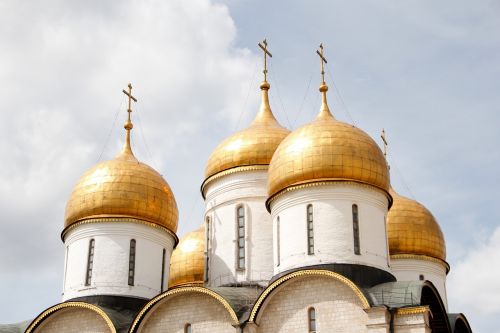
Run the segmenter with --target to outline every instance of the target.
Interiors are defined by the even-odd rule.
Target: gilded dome
[[[169,281],[169,288],[182,285],[203,285],[204,281],[204,267],[205,235],[205,231],[203,227],[200,228],[185,235],[179,242],[171,257]]]
[[[327,104],[326,97],[327,86],[323,84],[320,88],[323,100],[320,113],[314,121],[293,131],[279,146],[273,156],[269,167],[268,192],[270,198],[279,192],[292,186],[296,185],[326,181],[353,181],[368,184],[387,192],[389,188],[389,171],[383,153],[373,139],[363,131],[351,125],[336,120],[331,114]]]
[[[280,143],[291,131],[281,126],[275,118],[272,112],[269,104],[268,93],[270,86],[267,82],[263,82],[260,87],[262,91],[262,100],[259,112],[249,127],[234,134],[220,143],[210,156],[205,171],[205,184],[211,176],[229,169],[245,166],[260,165],[267,165],[269,164],[273,154]]]
[[[444,237],[440,227],[433,215],[428,209],[418,202],[397,194],[391,188],[390,192],[393,198],[393,204],[388,213],[387,218],[387,230],[390,254],[393,255],[422,255],[446,261],[446,249]]]
[[[160,174],[148,165],[138,161],[131,150],[130,143],[130,132],[132,125],[129,119],[125,126],[127,130],[126,142],[122,151],[114,159],[100,163],[85,172],[74,188],[66,207],[64,230],[73,224],[84,220],[97,219],[108,219],[112,221],[117,218],[126,218],[154,224],[167,229],[175,235],[178,221],[178,211],[176,202],[172,191],[168,184]]]

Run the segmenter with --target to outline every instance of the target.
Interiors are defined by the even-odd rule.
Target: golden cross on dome
[[[386,138],[385,131],[386,130],[382,129],[381,136],[382,139],[384,144],[384,156],[387,160],[387,152],[388,142]]]
[[[124,94],[128,96],[128,111],[127,109],[128,115],[128,120],[127,125],[130,124],[131,126],[131,114],[132,110],[131,107],[131,103],[132,101],[137,102],[137,100],[132,94],[132,86],[130,82],[128,85],[128,91],[124,90],[122,90]]]
[[[324,64],[328,62],[324,56],[324,48],[322,42],[319,47],[319,50],[316,50],[317,54],[318,54],[321,60],[321,69],[322,79],[322,83],[325,84],[325,80],[324,75],[325,73],[324,68]]]
[[[264,81],[267,82],[267,56],[271,57],[272,59],[272,55],[267,49],[267,41],[265,38],[262,43],[259,42],[258,45],[263,51],[264,53],[264,71],[263,69],[264,77]]]

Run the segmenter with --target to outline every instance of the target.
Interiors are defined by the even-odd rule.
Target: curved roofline
[[[34,319],[30,324],[24,333],[30,333],[34,331],[43,321],[49,317],[54,313],[65,308],[81,308],[93,311],[101,316],[105,321],[107,325],[110,329],[112,333],[116,333],[116,329],[108,315],[101,309],[95,305],[83,302],[64,302],[53,306],[45,310]]]
[[[178,245],[179,239],[175,232],[156,222],[138,218],[133,216],[125,215],[118,215],[110,217],[108,213],[105,216],[101,215],[97,215],[83,218],[74,222],[65,227],[61,233],[61,239],[64,243],[66,234],[71,230],[78,226],[85,224],[97,223],[110,222],[118,222],[133,223],[140,224],[159,229],[166,232],[174,238],[174,248]]]
[[[253,307],[248,321],[254,323],[263,304],[269,295],[271,295],[276,288],[285,283],[296,278],[304,276],[324,276],[332,278],[346,285],[356,294],[363,305],[363,308],[366,309],[370,308],[370,304],[368,300],[360,288],[359,288],[349,279],[344,276],[334,272],[326,270],[317,270],[314,269],[310,270],[303,270],[294,272],[286,275],[280,278],[268,286],[261,294],[255,303]]]
[[[375,306],[386,306],[390,308],[413,308],[421,306],[429,306],[434,318],[436,317],[436,310],[438,310],[441,315],[443,323],[447,326],[449,332],[450,325],[447,312],[439,292],[432,282],[428,280],[422,281],[399,281],[380,284],[368,289],[367,291]],[[427,304],[422,304],[425,289],[428,288],[436,302]],[[400,297],[393,297],[393,291],[401,294],[400,289],[404,289],[404,299],[401,301]],[[385,293],[388,298],[383,297]],[[434,305],[435,305],[439,308],[435,309]]]
[[[394,260],[403,259],[410,259],[423,260],[437,263],[445,266],[446,272],[446,274],[448,274],[450,270],[450,266],[447,261],[434,257],[426,255],[413,254],[409,253],[397,253],[395,254],[391,254],[390,256],[391,260],[396,259]]]
[[[268,170],[270,164],[248,164],[250,165],[245,165],[233,167],[220,171],[209,176],[205,178],[200,187],[200,191],[202,195],[203,199],[206,199],[205,193],[205,189],[208,184],[212,181],[220,178],[227,175],[239,172],[252,171],[264,170]]]
[[[457,314],[448,314],[448,318],[451,319],[452,316],[453,318],[453,333],[455,330],[456,322],[460,320],[461,321],[462,321],[468,330],[472,333],[472,329],[466,317],[463,313],[459,313]],[[451,327],[451,323],[450,321],[450,325]]]
[[[388,209],[390,209],[393,203],[393,199],[388,190],[374,185],[370,183],[356,180],[352,179],[340,178],[322,178],[318,179],[314,179],[306,181],[300,182],[295,183],[287,186],[279,191],[269,196],[265,203],[268,212],[271,212],[270,207],[271,203],[277,198],[287,192],[301,189],[309,187],[320,186],[328,185],[336,183],[354,183],[366,186],[382,191],[388,199]]]
[[[422,293],[423,295],[424,288],[429,288],[433,293],[433,294],[438,301],[440,309],[443,315],[443,320],[450,332],[451,332],[451,328],[447,312],[442,299],[439,293],[439,292],[432,282],[428,280],[426,280],[423,285],[422,288]],[[430,308],[431,304],[429,304]],[[436,317],[435,315],[432,317]],[[432,307],[431,310],[432,312]]]
[[[219,301],[228,312],[232,320],[232,325],[239,325],[239,321],[237,316],[235,312],[231,306],[222,296],[215,292],[207,288],[203,287],[197,287],[193,286],[187,287],[183,286],[179,286],[171,289],[155,297],[144,306],[138,314],[134,320],[130,328],[129,333],[136,333],[142,321],[145,317],[152,309],[155,305],[164,299],[170,296],[183,293],[199,293],[203,294],[208,295]]]

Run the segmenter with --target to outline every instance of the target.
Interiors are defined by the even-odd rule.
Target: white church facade
[[[179,240],[177,236],[178,212],[174,195],[166,180],[156,171],[136,158],[131,147],[131,115],[133,98],[130,84],[127,93],[129,100],[124,149],[113,159],[97,164],[81,177],[68,200],[62,237],[65,253],[62,302],[41,312],[26,328],[27,333],[127,332],[134,333],[322,333],[333,332],[372,333],[472,333],[464,314],[448,312],[446,278],[450,268],[447,262],[444,236],[435,218],[422,204],[396,193],[390,183],[390,171],[385,154],[371,137],[359,128],[337,120],[329,109],[323,68],[325,60],[322,46],[318,52],[322,63],[321,106],[316,119],[292,131],[280,125],[271,111],[265,64],[261,106],[253,122],[245,129],[232,135],[217,146],[207,162],[201,194],[205,201],[205,214],[199,217],[200,227]],[[269,53],[265,41],[261,45],[266,65]]]

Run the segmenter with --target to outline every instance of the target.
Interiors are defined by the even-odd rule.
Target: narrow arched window
[[[92,239],[89,242],[88,255],[87,266],[85,284],[86,286],[90,286],[92,277],[93,265],[94,257],[95,241],[96,240]]]
[[[69,254],[69,246],[66,246],[65,260],[64,269],[64,273],[63,280],[65,284],[67,273],[67,269]]]
[[[245,212],[243,206],[239,206],[237,209],[237,269],[245,269]]]
[[[185,323],[184,333],[192,333],[192,328],[191,324],[187,323],[186,325]]]
[[[163,249],[162,254],[162,258],[161,275],[161,285],[160,292],[162,292],[164,291],[165,267],[166,253],[166,249]]]
[[[308,309],[308,326],[309,330],[307,331],[310,333],[316,333],[316,313],[315,308],[312,307]]]
[[[277,241],[276,244],[277,262],[277,266],[281,265],[280,264],[280,218],[278,215],[276,225],[276,237]]]
[[[133,286],[134,284],[135,269],[136,249],[136,241],[137,240],[133,239],[130,242],[129,261],[128,280],[128,285]]]
[[[420,274],[419,277],[420,282],[421,281],[425,280],[425,278],[423,274]]]
[[[313,220],[313,206],[308,204],[307,209],[307,227],[308,247],[308,254],[310,255],[314,254],[314,241]]]
[[[354,252],[356,255],[360,255],[360,248],[359,227],[359,217],[358,206],[355,204],[353,204],[352,207],[353,228],[354,248]]]
[[[208,215],[206,218],[206,231],[205,250],[205,258],[204,277],[204,281],[208,283],[209,271],[209,259],[210,239],[211,226],[210,223],[210,218]]]

